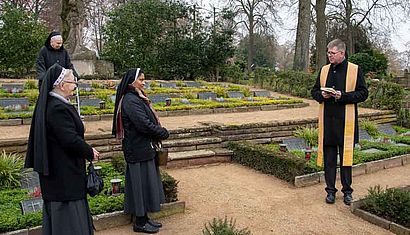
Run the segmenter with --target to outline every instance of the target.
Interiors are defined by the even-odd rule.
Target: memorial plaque
[[[0,101],[0,106],[4,108],[5,110],[16,111],[27,110],[29,106],[29,102],[27,98],[1,98]]]
[[[28,213],[39,212],[37,211],[42,211],[43,206],[43,202],[42,198],[35,198],[33,199],[25,200],[20,202],[20,203],[22,210],[23,215]]]
[[[148,97],[151,101],[153,103],[166,102],[166,99],[171,97],[170,96],[169,94],[151,94],[153,95],[149,95]]]
[[[21,180],[21,188],[24,189],[28,189],[32,190],[36,188],[36,187],[40,187],[39,178],[38,173],[34,171],[30,171],[26,173],[25,173]]]
[[[393,125],[387,124],[381,124],[383,125],[378,125],[377,128],[379,132],[379,133],[387,135],[396,135],[396,132],[392,126]]]
[[[254,96],[257,97],[270,97],[271,95],[269,91],[263,90],[259,90],[261,91],[254,91]]]
[[[217,98],[217,94],[213,92],[201,92],[199,93],[198,94],[198,99],[202,99],[206,100],[209,99],[213,99],[213,100]]]
[[[188,87],[190,87],[199,88],[203,86],[199,83],[194,81],[185,81],[185,85]]]
[[[307,144],[306,144],[304,139],[300,138],[286,138],[288,139],[283,139],[282,142],[287,145],[287,149],[290,150],[303,150],[307,148]]]
[[[92,87],[92,85],[88,83],[78,83],[78,88],[79,90],[89,92],[94,90]]]
[[[244,94],[242,92],[234,91],[228,91],[227,94],[228,98],[237,98],[241,99],[244,98]]]
[[[2,86],[3,90],[4,90],[9,93],[19,93],[23,92],[24,88],[24,84],[3,84]]]
[[[100,102],[103,100],[96,98],[92,99],[81,99],[80,102],[80,106],[85,106],[100,107]]]
[[[360,129],[359,130],[359,140],[372,140],[372,138],[368,133],[366,130]]]
[[[159,83],[161,88],[177,88],[176,83],[174,82],[161,82]]]

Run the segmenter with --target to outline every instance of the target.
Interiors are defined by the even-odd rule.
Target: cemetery
[[[137,232],[158,232],[165,235],[220,234],[244,235],[257,234],[329,234],[330,228],[333,234],[410,234],[410,102],[409,43],[399,52],[393,34],[398,33],[395,19],[379,22],[379,15],[395,13],[395,18],[406,16],[409,7],[400,1],[383,6],[350,2],[315,4],[305,1],[273,7],[276,1],[149,1],[19,1],[5,0],[0,3],[0,235],[40,234],[45,231],[43,211],[54,200],[48,201],[43,168],[63,161],[65,156],[82,149],[61,147],[59,138],[79,134],[93,150],[94,159],[84,175],[88,191],[92,177],[103,179],[93,188],[102,187],[95,195],[89,192],[81,199],[68,202],[87,202],[85,210],[90,210],[95,235],[130,234]],[[141,136],[148,137],[150,146],[131,156],[152,159],[126,163],[127,139],[121,139],[121,122],[117,122],[117,137],[112,132],[116,93],[122,79],[127,79],[127,89],[136,89],[136,95],[146,103],[146,115],[153,115],[152,127],[168,129],[169,137],[156,144],[157,138],[134,121],[129,125]],[[332,154],[337,158],[336,182],[333,203],[328,201],[329,166],[318,165],[324,132],[321,120],[339,124],[344,136],[354,137],[357,130],[358,143],[346,138],[352,148],[347,148],[352,154],[353,200],[346,202],[345,182],[341,182],[346,169],[340,162],[340,148]],[[48,115],[39,126],[33,112],[39,97],[39,83],[53,75],[57,80],[45,88],[61,90],[80,116],[75,124],[80,133],[45,134],[53,128]],[[158,212],[145,214],[143,220],[127,213],[126,199],[130,197],[135,178],[147,184],[156,185],[160,198],[164,190],[165,199]],[[36,170],[24,168],[26,158],[47,156],[56,145],[63,152],[42,160],[42,166],[31,163]],[[54,137],[58,137],[55,145],[29,144],[28,136],[40,134],[46,143]],[[64,73],[54,74],[53,62],[73,70],[74,80],[64,78]],[[49,64],[43,53],[65,55]],[[131,68],[142,68],[144,76],[130,75]],[[293,38],[284,38],[282,30],[294,30]],[[135,177],[134,173],[143,174],[154,169],[156,173],[150,176]],[[331,139],[339,138],[341,134],[332,129]],[[152,225],[147,216],[163,224]],[[76,158],[76,168],[84,160]],[[137,94],[139,89],[149,98]],[[391,32],[381,35],[387,27]]]

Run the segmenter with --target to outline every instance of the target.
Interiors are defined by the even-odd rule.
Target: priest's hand
[[[323,98],[327,99],[332,97],[331,93],[325,91],[321,91],[321,93],[323,97]]]

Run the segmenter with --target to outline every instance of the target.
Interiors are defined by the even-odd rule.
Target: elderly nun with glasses
[[[86,235],[93,234],[92,218],[90,213],[86,196],[86,160],[98,159],[99,153],[84,141],[84,126],[77,110],[69,101],[77,86],[72,70],[64,68],[58,64],[54,64],[47,70],[36,105],[31,123],[25,167],[34,169],[39,175],[43,201],[43,225],[42,230],[44,235],[54,234],[62,235],[67,234]]]
[[[162,224],[149,218],[147,212],[159,212],[160,206],[165,200],[159,169],[155,160],[156,154],[155,148],[161,140],[167,139],[170,136],[166,128],[162,127],[149,99],[144,92],[145,78],[144,73],[142,69],[137,68],[129,70],[122,79],[117,89],[114,113],[113,128],[113,133],[118,139],[122,140],[122,147],[127,165],[126,167],[124,209],[125,213],[130,214],[136,218],[133,228],[134,232],[151,233],[157,233]]]

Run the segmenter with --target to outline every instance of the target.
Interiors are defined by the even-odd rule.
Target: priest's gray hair
[[[328,43],[327,47],[328,49],[332,49],[332,48],[336,47],[338,51],[339,51],[345,52],[346,50],[346,45],[342,40],[338,39],[336,39],[332,40],[332,41]]]

